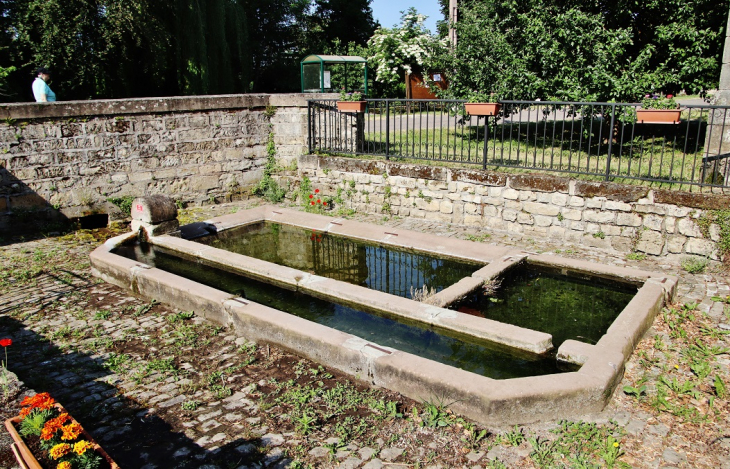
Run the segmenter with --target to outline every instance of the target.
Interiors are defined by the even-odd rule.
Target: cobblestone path
[[[730,388],[729,336],[730,306],[721,300],[730,295],[727,275],[715,265],[705,273],[690,275],[670,259],[626,260],[624,256],[492,233],[488,236],[469,228],[419,220],[380,219],[365,215],[358,219],[453,237],[519,246],[523,249],[666,272],[681,276],[676,312],[659,317],[627,365],[626,374],[610,405],[601,413],[584,417],[596,434],[576,434],[577,423],[548,422],[511,429],[489,429],[478,439],[481,428],[434,404],[445,424],[432,424],[428,417],[428,406],[383,390],[372,390],[326,368],[264,344],[253,344],[191,314],[141,299],[90,276],[87,255],[102,241],[105,233],[87,232],[27,241],[7,241],[0,249],[3,271],[0,281],[0,338],[10,337],[14,344],[7,349],[9,368],[24,386],[3,402],[2,419],[17,414],[21,396],[47,390],[65,406],[124,468],[174,468],[332,467],[372,469],[410,467],[579,467],[580,451],[559,451],[563,443],[583,448],[588,461],[605,466],[613,450],[621,465],[644,468],[675,467],[730,468],[730,424],[726,394],[710,381],[716,376]],[[327,390],[333,401],[345,395],[339,416],[307,422],[308,408],[299,409],[293,398],[318,386]],[[672,384],[697,379],[702,356],[710,369],[693,393],[674,393]],[[13,467],[5,432],[0,439],[0,467]],[[196,213],[200,218],[238,208],[224,205]],[[622,391],[625,385],[637,388],[648,386],[636,395]],[[318,396],[306,405],[326,405]]]

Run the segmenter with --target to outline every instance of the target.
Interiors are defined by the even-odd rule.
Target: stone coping
[[[560,358],[584,365],[577,371],[555,375],[497,380],[474,374],[359,338],[194,282],[111,253],[115,247],[134,238],[137,234],[129,233],[110,240],[91,254],[92,271],[96,276],[146,297],[183,309],[192,309],[209,320],[234,327],[236,332],[249,339],[274,343],[313,360],[326,364],[375,385],[382,386],[419,400],[429,400],[437,396],[448,396],[455,411],[486,424],[503,425],[577,416],[603,409],[621,379],[625,361],[662,307],[676,292],[677,278],[658,273],[588,263],[593,273],[608,277],[615,275],[643,283],[637,294],[595,346],[568,340],[559,349]],[[319,229],[330,225],[343,231],[347,228],[356,231],[360,223],[266,206],[209,220],[221,230],[264,219],[281,222],[305,218],[310,229]],[[541,256],[500,247],[449,239],[456,246],[466,243],[471,244],[471,256],[492,261],[474,275],[479,278],[493,277],[499,270],[489,266],[502,263],[509,267],[524,259],[582,271],[587,263],[551,256]],[[195,244],[197,253],[216,259],[217,249],[169,236],[152,238],[154,244],[190,248],[186,243]],[[368,225],[389,245],[394,238],[401,242],[415,233],[399,230],[397,236],[386,234],[383,227]],[[318,288],[341,289],[332,280],[310,275],[299,283],[313,282]],[[417,314],[424,318],[436,307],[424,305]],[[439,320],[452,319],[436,315],[430,320],[441,328]],[[293,273],[283,270],[271,270],[283,278]],[[431,251],[441,249],[440,244],[431,241]],[[367,290],[369,300],[374,298],[373,291]],[[360,235],[365,236],[365,227],[361,225]],[[473,317],[474,323],[485,320]],[[468,315],[452,312],[456,317]]]
[[[243,94],[192,96],[183,96],[140,98],[67,101],[59,101],[51,103],[20,103],[0,104],[0,119],[31,119],[127,115],[134,114],[149,114],[236,109],[264,108],[268,106],[285,107],[307,107],[307,100],[312,99],[312,95],[304,93],[293,93],[289,94]],[[317,95],[326,98],[335,98],[336,94]]]

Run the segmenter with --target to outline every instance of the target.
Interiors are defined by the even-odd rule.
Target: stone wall
[[[636,251],[654,255],[679,254],[693,254],[718,259],[717,242],[720,238],[719,226],[711,224],[704,237],[698,223],[705,211],[730,208],[730,196],[650,189],[638,186],[578,181],[549,175],[511,175],[487,171],[400,164],[381,161],[368,161],[346,158],[302,156],[298,165],[299,173],[292,181],[305,176],[311,179],[312,185],[335,199],[335,208],[353,209],[359,212],[381,213],[464,224],[541,239],[545,237],[570,243],[626,252]]]
[[[106,199],[164,194],[182,202],[203,203],[239,197],[259,180],[266,161],[268,133],[273,132],[279,161],[287,161],[307,151],[307,95],[291,95],[235,95],[88,101],[0,105],[0,232],[23,224],[57,218],[76,218],[98,213],[119,214],[118,209]]]

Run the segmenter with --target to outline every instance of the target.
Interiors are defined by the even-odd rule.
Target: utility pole
[[[449,28],[448,37],[451,44],[452,48],[455,48],[457,43],[457,37],[456,32],[455,25],[457,21],[458,0],[449,0]]]

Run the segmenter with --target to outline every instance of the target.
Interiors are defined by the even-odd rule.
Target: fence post
[[[610,171],[612,152],[612,144],[614,136],[615,115],[616,111],[616,105],[611,103],[611,118],[609,130],[608,142],[607,157],[606,168],[605,181],[609,181],[610,177]],[[599,143],[599,149],[600,147],[600,141]]]
[[[389,121],[389,105],[390,101],[386,99],[385,104],[386,102],[386,111],[385,115],[386,119],[386,128],[385,135],[386,139],[385,152],[385,156],[386,160],[389,160],[389,132],[390,128]]]
[[[308,143],[308,153],[311,154],[313,153],[312,142],[312,133],[313,133],[311,116],[312,110],[312,104],[311,100],[307,100],[307,113]]]
[[[488,138],[487,137],[489,116],[485,116],[484,119],[485,119],[484,126],[484,134],[483,157],[483,169],[486,170],[487,166],[487,142]],[[496,120],[496,116],[495,114],[495,118]]]

